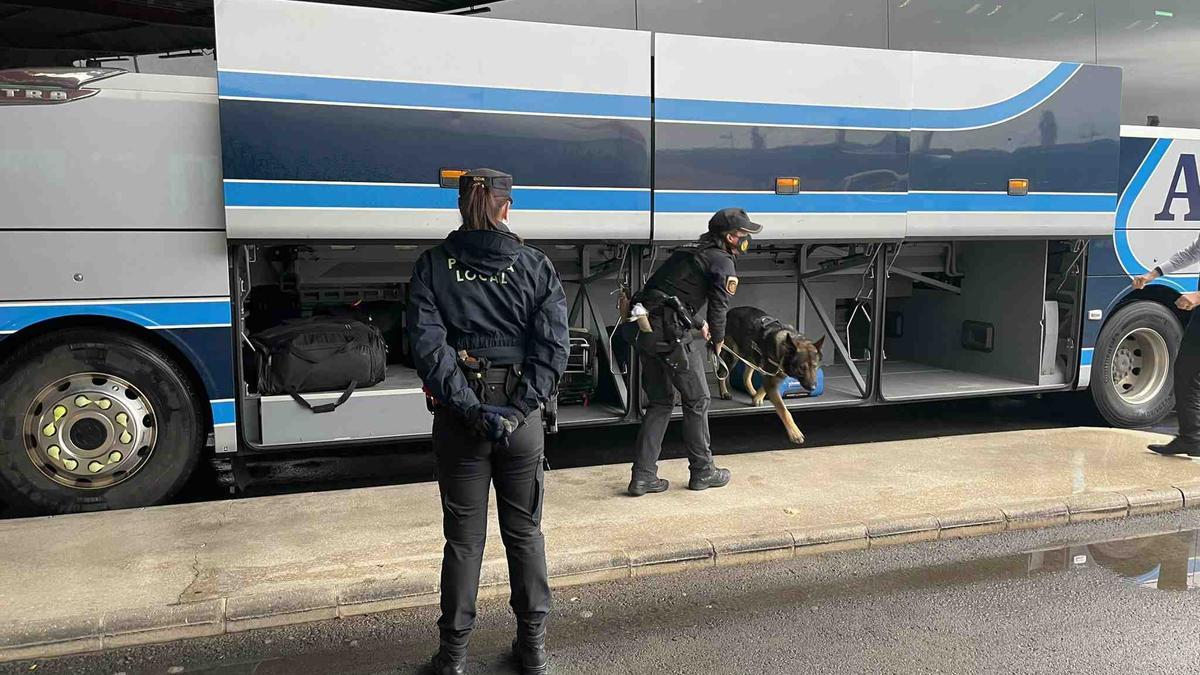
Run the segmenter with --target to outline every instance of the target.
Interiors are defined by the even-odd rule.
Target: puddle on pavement
[[[1090,544],[1066,545],[1021,553],[875,574],[816,588],[801,584],[788,593],[772,592],[773,599],[780,603],[811,602],[823,598],[834,598],[856,592],[880,593],[905,589],[945,587],[999,580],[1045,577],[1048,582],[1052,575],[1099,568],[1121,580],[1142,588],[1170,591],[1183,591],[1200,588],[1200,529]],[[414,664],[414,658],[424,661],[429,645],[397,645],[377,649],[352,649],[344,647],[327,653],[300,653],[244,662],[194,665],[170,671],[209,675],[278,675],[301,673],[337,673],[345,675],[363,675],[394,671],[398,663]],[[500,658],[488,663],[475,663],[475,670],[482,673],[509,672],[508,661]],[[128,670],[131,675],[148,671]]]
[[[1053,571],[1089,566],[1101,567],[1142,588],[1162,590],[1186,590],[1200,587],[1200,579],[1197,575],[1197,569],[1200,564],[1200,531],[1193,530],[1173,533],[1032,552],[1026,556],[1031,572],[1042,570]]]
[[[1059,546],[1023,553],[912,569],[856,580],[853,585],[876,590],[891,590],[959,585],[984,581],[1022,578],[1094,568],[1100,568],[1122,580],[1142,588],[1175,591],[1200,588],[1200,529],[1089,544]]]

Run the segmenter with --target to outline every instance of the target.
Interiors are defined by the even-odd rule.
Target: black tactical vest
[[[708,272],[700,254],[700,248],[684,248],[674,252],[647,281],[646,289],[659,291],[667,295],[674,295],[693,313],[705,302],[708,290],[712,283],[708,278]]]

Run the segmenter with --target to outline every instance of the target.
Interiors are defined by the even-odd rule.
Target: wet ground
[[[1106,425],[1093,408],[1087,392],[1076,394],[973,399],[867,408],[798,412],[794,416],[806,436],[806,448],[1023,429]],[[246,496],[427,481],[435,479],[433,457],[426,442],[349,448],[317,454],[275,455],[249,459],[242,474],[245,484],[239,495]],[[548,438],[547,455],[553,469],[632,462],[631,451],[637,430],[635,425],[617,425],[565,431]],[[788,447],[788,440],[779,421],[771,414],[712,419],[713,451],[719,455]],[[210,473],[200,472],[177,501],[197,501],[225,498],[227,494],[216,487]],[[686,457],[678,424],[671,425],[664,448],[663,458]],[[1174,434],[1175,420],[1169,419],[1152,430]]]
[[[1024,429],[1106,425],[1096,412],[1087,393],[1079,393],[997,398],[984,398],[851,409],[799,411],[794,416],[806,436],[805,448]],[[234,493],[218,486],[211,468],[202,464],[175,502],[187,502],[429,481],[434,480],[434,462],[427,441],[385,445],[348,447],[309,452],[247,456],[238,473],[242,486]],[[632,462],[631,450],[638,426],[634,425],[613,425],[595,428],[567,430],[548,438],[547,457],[553,469]],[[715,454],[731,454],[789,447],[779,420],[770,414],[717,418],[711,422]],[[669,428],[663,458],[686,457],[677,423]],[[1173,418],[1153,427],[1154,431],[1173,434],[1176,428]],[[0,503],[0,518],[28,516]]]
[[[780,673],[831,672],[1062,673],[1193,672],[1200,656],[1197,531],[1200,512],[1038,531],[1012,532],[983,538],[881,549],[565,589],[556,595],[550,646],[557,673]],[[433,607],[45,661],[7,664],[0,673],[206,673],[211,675],[416,673],[435,646]],[[483,600],[471,656],[471,673],[513,673],[505,653],[513,628],[503,597]]]

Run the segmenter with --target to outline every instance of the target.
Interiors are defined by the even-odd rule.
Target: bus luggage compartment
[[[279,447],[320,443],[427,438],[433,425],[420,380],[413,367],[405,327],[405,301],[411,268],[426,246],[408,243],[263,245],[237,247],[239,285],[250,290],[241,299],[242,332],[248,339],[242,342],[243,421],[247,440],[254,446]],[[618,421],[624,417],[627,404],[623,371],[609,366],[608,327],[616,322],[616,277],[628,272],[627,245],[560,245],[544,246],[563,282],[569,304],[572,345],[568,369],[561,386],[559,426]],[[253,337],[304,317],[354,320],[378,329],[387,344],[385,378],[372,386],[359,386],[346,401],[333,410],[315,414],[286,394],[276,393],[258,382],[261,347]],[[300,394],[313,407],[337,403],[344,389]]]

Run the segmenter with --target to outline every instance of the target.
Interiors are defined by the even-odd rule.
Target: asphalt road
[[[1200,658],[1195,567],[1200,512],[1131,520],[849,553],[564,589],[556,595],[550,642],[556,673],[930,673],[1193,672]],[[434,608],[419,609],[59,659],[0,665],[0,673],[100,674],[207,673],[212,675],[416,673],[436,646]],[[514,628],[503,597],[482,601],[471,657],[471,673],[513,673],[504,653]]]

